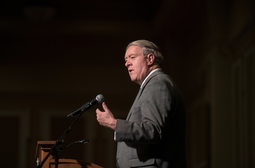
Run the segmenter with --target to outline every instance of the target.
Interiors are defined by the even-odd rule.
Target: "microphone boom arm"
[[[51,150],[49,152],[45,157],[42,162],[37,165],[36,164],[36,168],[42,168],[42,167],[45,162],[49,157],[51,155],[55,156],[55,168],[58,168],[58,158],[59,152],[64,148],[61,146],[64,142],[64,140],[67,134],[71,131],[73,126],[78,120],[85,111],[91,108],[94,103],[96,104],[96,103],[100,102],[100,103],[104,101],[104,97],[102,95],[98,95],[96,98],[100,97],[100,100],[95,103],[95,101],[88,102],[81,107],[81,108],[70,114],[67,116],[73,116],[76,111],[81,111],[77,117],[70,125],[65,131],[62,135],[51,148]]]

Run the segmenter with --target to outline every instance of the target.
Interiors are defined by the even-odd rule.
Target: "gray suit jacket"
[[[169,77],[160,70],[151,74],[138,93],[136,98],[125,121],[117,118],[116,132],[117,150],[116,160],[117,158],[117,167],[121,168],[142,167],[142,166],[150,168],[186,168],[185,137],[185,110],[183,101],[180,93],[177,87]]]

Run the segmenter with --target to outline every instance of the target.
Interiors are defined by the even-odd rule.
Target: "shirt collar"
[[[153,70],[152,70],[143,81],[140,87],[140,90],[142,88],[145,82],[150,75],[156,71],[160,70],[162,68],[157,68]]]

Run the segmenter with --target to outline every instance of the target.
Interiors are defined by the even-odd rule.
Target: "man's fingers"
[[[96,113],[101,112],[97,107],[96,112]]]
[[[109,110],[105,102],[104,103],[103,101],[102,106],[104,110],[104,111],[108,111]]]

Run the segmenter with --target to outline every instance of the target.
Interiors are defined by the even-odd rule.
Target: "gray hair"
[[[137,46],[142,48],[142,51],[141,51],[144,57],[145,57],[149,54],[152,53],[155,57],[155,63],[156,63],[161,67],[162,67],[164,58],[163,57],[160,51],[159,50],[158,46],[153,43],[153,42],[146,40],[136,40],[138,41],[134,41],[128,44],[128,47],[127,45],[126,50],[131,46]]]

